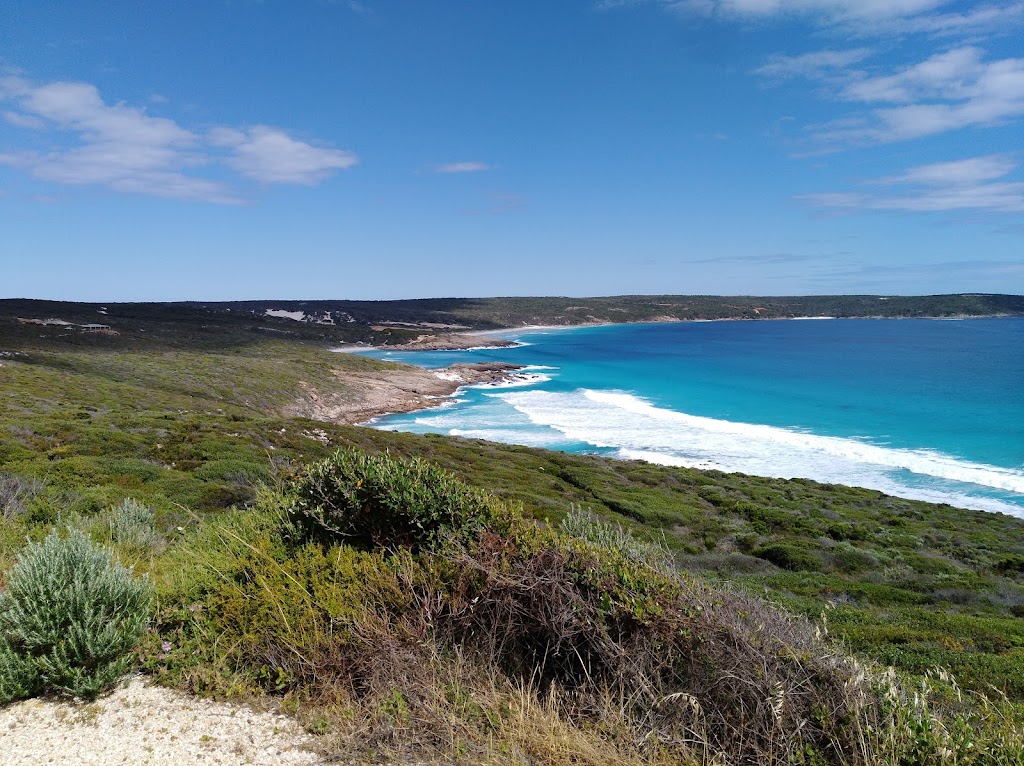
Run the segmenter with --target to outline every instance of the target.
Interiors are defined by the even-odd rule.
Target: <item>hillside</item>
[[[963,689],[1002,693],[1018,705],[1024,698],[1024,520],[895,498],[869,490],[625,462],[445,437],[389,433],[296,416],[295,404],[310,387],[344,401],[363,397],[368,380],[408,373],[408,368],[326,350],[338,341],[377,343],[405,338],[407,331],[373,328],[371,314],[334,326],[244,312],[238,303],[214,309],[191,305],[94,306],[6,301],[0,307],[0,571],[6,571],[26,538],[38,539],[55,524],[69,521],[108,541],[110,510],[131,497],[154,509],[154,543],[143,550],[119,548],[140,570],[152,572],[163,598],[157,631],[175,631],[194,594],[180,577],[201,578],[193,552],[212,535],[243,534],[247,518],[260,529],[260,485],[281,486],[300,466],[326,458],[341,446],[427,459],[541,522],[541,529],[556,529],[575,509],[620,527],[633,540],[665,550],[674,570],[725,593],[752,594],[817,623],[826,612],[828,632],[864,660],[893,666],[914,684],[935,666],[950,669]],[[302,687],[274,674],[277,660],[266,659],[262,678],[224,674],[223,657],[199,668],[157,660],[152,653],[147,666],[164,682],[219,695],[284,694],[311,726],[342,731],[338,711],[310,713]],[[89,324],[99,315],[118,335],[16,321],[25,315]],[[387,704],[391,748],[402,739],[401,704],[413,704],[406,693]],[[463,323],[487,327],[501,304],[494,300]],[[488,729],[486,705],[467,740],[479,749]],[[973,305],[978,310],[1010,309],[1014,300],[988,296]],[[424,301],[450,319],[468,307]],[[943,305],[965,314],[967,299],[951,299]],[[529,321],[526,304],[517,304],[516,320]],[[460,707],[460,727],[475,718]],[[427,313],[397,315],[425,320]]]

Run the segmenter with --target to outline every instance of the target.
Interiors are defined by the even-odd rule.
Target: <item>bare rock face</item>
[[[466,375],[471,378],[478,378],[482,376],[489,381],[492,377],[505,378],[508,374],[522,369],[522,365],[498,362],[482,362],[478,363],[455,363],[445,370]]]
[[[459,363],[446,368],[431,370],[408,366],[390,370],[368,371],[338,371],[332,385],[328,386],[300,382],[301,394],[286,410],[286,414],[333,422],[353,424],[362,423],[384,414],[407,412],[437,406],[459,388],[468,385],[498,386],[515,381],[522,375],[520,365],[501,363]]]

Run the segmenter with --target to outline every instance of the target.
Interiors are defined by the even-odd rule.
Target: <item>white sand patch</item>
[[[301,311],[291,311],[276,309],[268,309],[264,312],[266,316],[291,319],[297,321],[303,321],[305,318],[305,313]]]
[[[67,766],[152,766],[172,764],[195,766],[266,766],[312,764],[319,762],[316,754],[302,748],[312,740],[297,723],[280,714],[258,712],[247,706],[215,703],[147,684],[142,678],[135,678],[125,687],[90,704],[36,700],[27,700],[0,709],[0,761],[6,766],[40,766],[47,763]]]

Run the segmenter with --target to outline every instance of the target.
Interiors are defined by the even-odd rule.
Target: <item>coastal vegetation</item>
[[[399,369],[364,357],[326,353],[328,342],[396,342],[420,331],[372,328],[359,322],[326,325],[224,310],[202,320],[197,308],[153,305],[124,322],[114,304],[105,308],[115,335],[0,320],[0,585],[14,598],[29,559],[70,544],[128,587],[144,578],[155,597],[140,644],[127,656],[121,645],[108,662],[136,661],[158,682],[220,698],[277,697],[334,754],[414,753],[418,758],[516,763],[1020,763],[1024,738],[1024,522],[1011,517],[895,498],[871,490],[652,465],[453,438],[384,432],[293,415],[305,385],[341,398],[358,396],[354,380]],[[0,684],[22,683],[14,658],[27,656],[4,622]],[[86,322],[83,304],[54,304],[31,315]],[[87,695],[91,689],[51,683],[49,689]],[[24,682],[10,697],[43,690]]]

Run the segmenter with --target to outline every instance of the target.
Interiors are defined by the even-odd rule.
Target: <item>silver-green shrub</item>
[[[117,543],[139,549],[148,548],[154,544],[157,538],[154,526],[154,511],[148,506],[131,498],[126,498],[122,503],[110,509],[109,522],[111,538]]]
[[[634,536],[620,526],[604,522],[574,506],[561,522],[560,529],[564,534],[584,540],[598,547],[612,551],[629,560],[648,565],[655,569],[670,568],[671,554],[666,548],[654,542],[645,541]]]
[[[25,546],[7,576],[6,591],[0,593],[0,703],[45,692],[92,699],[127,672],[133,663],[132,653],[146,625],[151,602],[151,589],[147,580],[135,577],[130,570],[114,561],[109,552],[92,544],[82,532],[73,530],[63,537],[55,531],[42,541]]]

